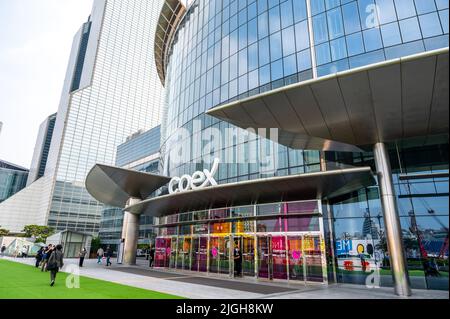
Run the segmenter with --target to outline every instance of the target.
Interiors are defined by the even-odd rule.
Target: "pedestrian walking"
[[[83,267],[83,263],[86,255],[87,253],[87,252],[86,248],[83,248],[79,253],[79,267]]]
[[[50,244],[49,245],[45,250],[44,252],[42,261],[41,266],[41,271],[47,271],[47,267],[48,261],[53,250],[53,246],[54,245]]]
[[[57,248],[53,250],[49,258],[47,268],[50,272],[50,280],[51,278],[50,286],[54,286],[56,278],[56,276],[59,270],[63,267],[64,263],[63,264],[63,259],[62,244],[61,246],[60,244],[55,247]]]
[[[28,248],[25,244],[22,248],[21,253],[21,257],[23,258],[27,258],[28,256]]]
[[[153,268],[155,253],[155,249],[153,246],[150,248],[149,255],[149,267]]]
[[[236,246],[234,252],[234,269],[235,277],[241,277],[242,275],[242,254],[239,248],[239,246]]]
[[[6,246],[4,245],[3,245],[0,250],[1,255],[3,256],[4,255],[6,250]]]
[[[104,251],[102,247],[100,247],[97,251],[97,260],[98,258],[97,264],[101,264],[102,263],[102,259],[104,256]]]
[[[36,254],[36,260],[35,267],[38,268],[39,268],[40,265],[43,257],[44,248],[42,247],[41,247]]]
[[[112,265],[112,264],[110,260],[110,259],[113,255],[113,252],[110,246],[107,246],[106,253],[106,266],[108,266]]]

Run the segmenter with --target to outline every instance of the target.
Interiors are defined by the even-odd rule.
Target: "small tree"
[[[99,237],[96,237],[92,239],[91,244],[91,253],[96,253],[97,251],[101,246],[101,241]]]
[[[6,229],[1,228],[1,225],[0,227],[0,237],[3,237],[9,235],[10,231]]]
[[[47,226],[32,225],[28,225],[24,227],[23,232],[25,233],[25,237],[30,237],[35,238],[37,243],[42,242],[40,243],[45,243],[47,238],[53,234],[54,234],[54,230],[51,227]]]

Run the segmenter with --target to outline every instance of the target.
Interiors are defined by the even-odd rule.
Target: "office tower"
[[[66,229],[96,234],[98,233],[103,205],[94,200],[85,189],[85,179],[90,169],[95,163],[114,164],[116,148],[125,141],[126,137],[140,129],[146,130],[159,125],[163,90],[156,73],[153,50],[156,24],[163,1],[131,0],[94,0],[92,12],[87,22],[83,24],[74,39],[50,148],[44,176],[30,186],[27,192],[28,209],[15,210],[13,202],[6,207],[0,206],[0,225],[4,214],[16,217],[15,229],[21,229],[23,221],[49,225],[59,232]],[[25,219],[19,216],[30,216]]]
[[[36,142],[29,174],[27,182],[27,186],[28,186],[38,179],[44,175],[50,147],[56,120],[56,113],[49,116],[40,126]]]

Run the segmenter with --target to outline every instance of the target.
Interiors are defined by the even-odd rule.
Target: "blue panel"
[[[420,16],[419,17],[419,21],[422,32],[423,37],[426,38],[441,35],[442,33],[441,25],[439,19],[439,18],[436,12],[428,14],[427,14]]]

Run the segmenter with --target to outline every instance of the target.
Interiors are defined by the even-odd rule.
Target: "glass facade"
[[[76,62],[74,75],[72,83],[71,91],[79,90],[80,86],[81,78],[82,74],[87,51],[88,44],[91,26],[91,22],[88,22],[83,25],[82,30],[81,42],[79,48],[77,60]]]
[[[156,127],[145,132],[139,132],[129,137],[126,142],[118,146],[116,156],[116,166],[123,167],[140,159],[150,156],[159,152],[160,147],[161,131],[160,126]],[[149,171],[146,167],[143,171],[149,172]],[[155,171],[152,167],[150,171]]]
[[[66,84],[55,129],[56,136],[47,167],[50,175],[50,194],[51,200],[46,212],[48,225],[59,231],[66,229],[94,234],[98,235],[103,206],[89,195],[84,186],[85,179],[90,169],[97,163],[115,165],[117,146],[123,143],[126,137],[139,130],[147,130],[160,124],[163,89],[160,83],[153,62],[153,48],[156,23],[163,1],[130,0],[123,1],[109,0],[107,1],[94,1],[94,8],[88,23],[84,24],[75,40],[66,80]]]
[[[448,226],[449,214],[448,189],[449,185],[448,144],[448,135],[431,137],[425,147],[422,139],[404,140],[388,145],[402,230],[403,241],[412,289],[448,289]],[[358,245],[362,245],[366,254],[369,246],[381,268],[380,273],[381,285],[392,286],[392,281],[384,227],[383,214],[377,186],[334,199],[329,204],[329,220],[323,223],[330,226],[327,231],[334,240],[335,254],[337,269],[337,278],[338,282],[365,284],[368,275],[363,275],[358,267]],[[340,168],[352,166],[374,166],[372,153],[359,154],[327,153],[328,167]]]
[[[161,267],[202,272],[233,277],[245,276],[269,280],[278,279],[302,282],[327,282],[325,246],[320,211],[320,201],[305,201],[303,202],[283,202],[191,212],[168,216],[157,219],[158,235],[156,240],[155,267]],[[236,252],[237,247],[242,257]]]
[[[166,57],[166,104],[163,117],[161,154],[164,176],[179,176],[210,168],[208,157],[221,157],[216,182],[223,184],[268,177],[321,171],[321,157],[319,151],[295,150],[273,143],[255,134],[251,134],[244,142],[238,136],[245,131],[204,114],[211,108],[288,85],[342,71],[448,46],[448,1],[394,0],[248,0],[198,0],[193,2],[177,29]],[[411,207],[401,217],[412,288],[448,289],[448,203],[444,201],[448,186],[448,136],[436,144],[430,140],[415,146],[409,141],[398,141],[397,145],[390,145],[399,204]],[[379,191],[375,186],[322,203],[323,215],[323,238],[325,245],[327,282],[357,283],[363,285],[373,276],[379,279],[381,286],[392,286]],[[198,223],[161,228],[161,240],[157,242],[160,266],[184,269],[192,268],[194,259],[194,270],[223,273],[231,267],[228,247],[233,240],[233,224],[215,226],[209,222],[203,227]],[[373,153],[338,153],[326,152],[326,170],[344,167],[371,166],[375,172]],[[263,250],[278,247],[286,261],[286,273],[279,275],[284,279],[302,274],[292,275],[289,247],[299,246],[302,240],[289,242],[289,233],[280,241],[260,241],[257,235],[252,236],[255,249]],[[277,150],[277,168],[269,173],[261,169],[261,149],[265,144]],[[408,165],[414,165],[409,169],[428,174],[436,165],[445,176],[431,181],[417,179],[405,181],[403,174],[410,175]],[[227,129],[235,128],[237,137],[208,148],[204,140],[212,139],[209,130],[217,128],[224,137]],[[426,154],[427,147],[433,150],[433,165],[424,155],[413,164],[414,150]],[[175,161],[173,150],[188,144],[182,161]],[[269,221],[261,224],[262,229],[278,232],[280,225]],[[228,242],[220,236],[215,237],[210,234],[219,233],[221,228],[227,235]],[[205,232],[196,239],[195,224]],[[223,258],[211,264],[211,257],[216,253]],[[188,141],[201,140],[199,149]],[[263,273],[255,266],[255,276],[264,277]],[[263,265],[265,261],[254,258],[254,265]],[[414,186],[425,193],[417,194],[413,192]],[[410,212],[413,206],[425,213]],[[244,239],[239,239],[238,246],[245,247]],[[398,154],[403,154],[403,160],[398,162]],[[215,253],[209,250],[212,244],[216,248]],[[253,146],[257,149],[256,154],[250,153]],[[231,154],[232,158],[225,158],[222,154]],[[189,134],[179,134],[184,128]],[[256,163],[248,160],[256,157]],[[195,258],[191,255],[194,248]]]
[[[163,149],[172,149],[186,141],[175,138],[180,127],[187,129],[191,135],[187,139],[192,140],[207,129],[217,127],[222,131],[231,126],[204,115],[205,111],[222,104],[290,84],[369,64],[448,46],[448,1],[428,1],[426,6],[423,1],[363,0],[356,1],[304,0],[289,1],[247,0],[243,1],[219,0],[212,1],[198,0],[191,5],[186,16],[179,26],[168,56],[166,83],[167,92],[166,99],[167,109],[163,124]],[[191,149],[183,164],[172,164],[169,155],[165,156],[165,174],[179,176],[193,171],[193,163],[202,163],[203,158],[209,156],[209,151]],[[303,151],[295,151],[279,146],[280,160],[278,174],[289,174],[291,169],[302,172],[308,168],[300,168],[299,162],[285,160],[292,155],[306,165],[317,165],[317,161],[309,162]],[[223,182],[256,178],[260,173],[256,165],[251,166],[233,164],[220,169]],[[245,144],[230,146],[235,156],[246,157]],[[196,119],[201,123],[198,128],[193,123]],[[261,143],[258,137],[254,136],[255,143]],[[312,13],[308,19],[308,8]]]
[[[28,176],[28,170],[6,162],[0,160],[0,203],[6,200],[15,194],[21,191],[26,185],[27,180]]]
[[[56,122],[57,115],[56,113],[51,115],[41,124],[36,142],[29,175],[27,182],[27,186],[31,185],[34,182],[38,179],[44,176],[47,162],[49,154],[51,143]]]

